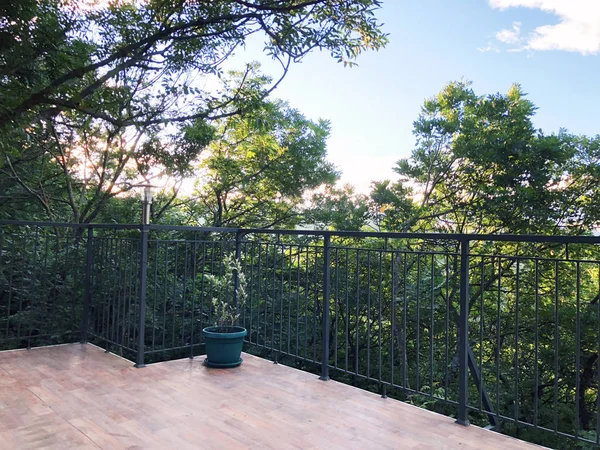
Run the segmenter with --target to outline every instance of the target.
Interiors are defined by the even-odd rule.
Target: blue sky
[[[449,81],[463,78],[473,81],[473,87],[478,94],[506,92],[512,83],[519,82],[539,109],[534,119],[535,125],[548,133],[564,128],[574,133],[594,135],[600,133],[600,0],[386,0],[378,15],[390,37],[390,43],[383,51],[362,54],[358,60],[359,67],[345,68],[325,53],[316,52],[294,66],[274,95],[285,100],[311,118],[325,118],[331,121],[332,131],[328,146],[329,158],[343,173],[342,180],[356,186],[359,191],[366,192],[371,181],[395,177],[391,169],[397,159],[409,156],[413,147],[412,123],[417,117],[424,99],[433,96]],[[278,66],[262,55],[260,42],[251,42],[245,52],[238,53],[232,63],[238,67],[245,61],[259,60],[267,74],[278,75]]]

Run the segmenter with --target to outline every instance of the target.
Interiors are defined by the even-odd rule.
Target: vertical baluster
[[[371,271],[371,250],[367,250],[367,336],[366,340],[367,352],[367,379],[371,379]]]
[[[356,308],[355,331],[355,340],[354,369],[355,375],[358,375],[359,369],[360,342],[359,337],[359,325],[360,303],[360,252],[358,248],[356,251]]]
[[[468,354],[469,348],[468,333],[469,311],[469,284],[470,244],[468,238],[463,238],[460,242],[460,252],[461,256],[460,267],[460,311],[458,331],[459,333],[459,344],[458,348],[459,360],[459,380],[458,415],[456,423],[467,426],[470,422],[468,416]]]
[[[84,283],[85,283],[84,300],[83,310],[80,329],[80,343],[86,343],[88,338],[89,322],[89,318],[92,295],[91,276],[92,278],[93,262],[94,240],[93,231],[94,231],[92,226],[88,226],[86,248],[86,265]]]
[[[390,253],[390,260],[392,273],[391,300],[390,304],[391,306],[391,320],[390,343],[391,367],[391,377],[390,382],[391,386],[394,386],[395,357],[395,344],[394,346],[395,339],[396,317],[396,287],[397,279],[396,274],[395,259],[396,255],[392,250]]]
[[[408,255],[406,250],[403,255],[403,315],[402,319],[403,323],[402,337],[402,373],[402,379],[403,377],[402,385],[404,388],[408,388],[408,373],[407,342],[407,308],[408,304],[407,299],[407,290],[408,268]]]
[[[146,308],[146,295],[148,248],[149,229],[148,225],[145,224],[141,226],[140,266],[139,311],[138,338],[135,367],[140,368],[145,367],[144,361],[145,349],[145,330]]]
[[[555,260],[555,287],[554,310],[554,333],[555,337],[554,348],[554,391],[553,395],[554,411],[554,428],[555,436],[558,437],[558,389],[559,349],[560,340],[559,335],[559,265],[559,261]]]
[[[596,412],[597,416],[596,421],[596,438],[595,440],[596,444],[600,444],[600,362],[597,365],[597,380],[599,380],[596,385],[597,402],[596,406],[597,410]],[[600,264],[598,264],[597,278],[598,282],[597,291],[598,298],[597,305],[597,313],[596,332],[598,333],[597,350],[600,354]]]
[[[520,260],[517,256],[516,263],[516,281],[515,304],[515,358],[514,362],[515,372],[515,381],[514,404],[514,421],[516,425],[519,420],[519,347],[519,321],[520,317],[519,312],[520,288]]]
[[[581,289],[580,280],[581,274],[580,265],[580,261],[576,261],[576,334],[575,363],[576,367],[575,374],[575,412],[576,416],[575,421],[575,439],[578,439],[580,426],[580,391],[581,387],[580,383],[581,369],[581,325],[580,316],[581,294]]]
[[[421,304],[421,258],[422,254],[419,252],[417,255],[417,269],[416,292],[416,352],[416,381],[415,388],[417,391],[421,391],[420,378],[420,355],[421,351],[420,344]]]
[[[334,367],[338,370],[338,344],[339,322],[339,259],[339,249],[337,246],[335,249],[335,283],[334,306]]]
[[[449,256],[446,252],[445,259],[445,348],[444,379],[444,400],[448,399],[449,371],[449,329],[450,323],[449,319],[450,313],[450,302],[449,279]]]
[[[382,295],[383,273],[383,252],[379,250],[379,268],[378,291],[378,380],[380,384],[382,381],[382,323]]]
[[[322,356],[321,375],[319,379],[325,381],[329,380],[329,354],[330,314],[330,266],[331,262],[330,253],[330,235],[324,235],[324,251],[323,272],[324,276],[323,285],[323,303],[322,324],[323,340],[322,344],[323,352]]]
[[[290,243],[289,248],[288,276],[287,284],[288,288],[287,302],[288,304],[288,309],[287,313],[288,317],[287,330],[287,354],[291,356],[291,335],[292,337],[291,328],[292,325],[291,320],[292,309],[291,309],[293,293],[292,284],[293,258],[293,247]]]
[[[498,270],[497,293],[497,307],[496,330],[496,352],[495,356],[496,368],[496,413],[500,415],[500,344],[501,335],[500,331],[501,323],[501,307],[502,267],[502,258],[498,256]]]
[[[535,291],[534,296],[535,306],[534,304],[535,312],[535,340],[534,371],[534,413],[533,424],[536,428],[538,424],[538,418],[539,376],[539,304],[539,262],[538,258],[535,258],[534,263],[534,287]]]
[[[196,303],[196,289],[197,267],[197,258],[198,242],[197,233],[194,233],[193,247],[192,254],[192,288],[191,308],[190,327],[190,342],[189,346],[190,350],[190,358],[193,358],[194,354],[195,340],[196,319],[195,315]]]
[[[430,328],[429,332],[430,348],[430,376],[429,383],[430,393],[433,397],[433,392],[434,380],[433,376],[434,356],[434,314],[435,292],[435,253],[431,253],[431,292],[430,315]]]
[[[300,314],[300,287],[301,279],[300,275],[301,259],[301,248],[298,244],[297,251],[296,284],[296,348],[296,356],[300,356],[299,341]]]
[[[480,382],[478,387],[479,405],[479,410],[482,411],[483,409],[483,349],[484,314],[485,290],[485,260],[484,256],[481,256],[480,273],[480,299],[479,322],[479,360]]]

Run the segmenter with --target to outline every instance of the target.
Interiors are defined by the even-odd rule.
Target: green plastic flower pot
[[[205,364],[210,367],[226,368],[239,366],[242,362],[240,355],[242,350],[244,338],[247,334],[246,328],[236,326],[230,327],[215,327],[207,327],[203,329],[203,334],[206,346],[206,357]]]

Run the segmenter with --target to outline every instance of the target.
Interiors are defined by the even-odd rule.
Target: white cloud
[[[504,29],[495,34],[497,40],[504,43],[509,44],[518,44],[521,40],[521,33],[520,29],[521,23],[519,22],[514,22],[512,28],[513,29]]]
[[[551,50],[561,50],[586,54],[600,54],[600,0],[489,0],[490,6],[495,9],[505,10],[509,8],[521,7],[540,10],[558,16],[560,20],[558,24],[550,24],[537,27],[533,32],[526,36],[521,36],[520,24],[515,28],[516,22],[511,29],[506,29],[496,33],[496,38],[502,42],[512,45],[519,45],[521,49],[544,51]]]
[[[482,53],[491,52],[499,52],[499,49],[493,45],[491,44],[493,43],[488,42],[488,45],[484,47],[480,47],[476,50]]]

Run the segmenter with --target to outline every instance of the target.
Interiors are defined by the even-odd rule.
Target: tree
[[[214,226],[257,227],[283,226],[292,227],[300,222],[306,194],[320,186],[333,184],[338,176],[332,164],[326,160],[326,141],[329,135],[329,124],[323,120],[315,122],[308,120],[298,111],[281,101],[265,101],[251,112],[242,116],[234,116],[219,120],[216,126],[216,137],[200,159],[196,189],[186,207],[191,223]],[[184,139],[189,140],[196,134],[196,127],[186,128]]]
[[[384,231],[438,231],[454,233],[588,234],[599,224],[598,210],[591,200],[599,195],[600,137],[574,136],[565,131],[548,135],[534,128],[532,118],[536,109],[517,84],[505,94],[476,95],[468,82],[452,82],[433,98],[426,100],[414,128],[417,144],[410,158],[399,161],[395,169],[400,176],[398,182],[377,182],[371,194],[373,215]],[[597,412],[597,388],[598,276],[596,247],[547,244],[474,241],[470,243],[469,345],[475,356],[479,378],[493,400],[495,413],[506,416],[517,414],[521,421],[551,428],[555,415],[563,430],[570,433],[576,428],[596,439],[591,417]],[[452,287],[458,278],[458,263],[430,253],[441,252],[446,256],[459,254],[458,243],[413,240],[399,249],[408,251],[403,259],[396,257],[395,264],[405,270],[404,277],[400,276],[394,290],[399,293],[409,282],[418,289],[401,297],[401,314],[413,315],[412,302],[426,298],[443,303],[442,313],[434,313],[433,306],[428,318],[417,308],[416,330],[441,330],[458,319],[458,290]],[[535,429],[525,438],[546,444],[555,442],[550,437]],[[406,329],[398,325],[395,331],[400,348],[405,344]],[[433,381],[449,373],[452,380],[453,365],[446,363],[441,373],[432,375]],[[516,435],[522,431],[505,422],[504,431]],[[443,379],[429,388],[443,388]],[[472,385],[471,391],[480,394],[479,387]],[[471,395],[472,405],[481,400]]]
[[[305,214],[305,224],[314,226],[319,229],[325,229],[330,228],[335,230],[350,231],[360,231],[368,225],[369,217],[368,212],[369,204],[368,197],[363,194],[356,193],[351,185],[347,184],[340,188],[333,186],[327,186],[321,191],[317,191],[313,196],[310,209]]]
[[[410,159],[400,160],[395,169],[400,176],[399,182],[378,184],[371,195],[378,211],[383,211],[382,223],[386,229],[447,231],[451,232],[526,233],[589,232],[600,220],[598,212],[588,199],[598,194],[599,154],[600,137],[592,138],[571,135],[564,131],[554,135],[545,135],[533,127],[532,120],[536,108],[525,96],[519,85],[513,85],[507,94],[477,96],[467,82],[449,83],[437,96],[424,102],[420,118],[413,124],[417,145]],[[412,199],[406,206],[406,198]]]
[[[0,182],[6,195],[0,198],[0,213],[11,218],[40,219],[85,223],[93,222],[110,200],[123,195],[127,195],[140,183],[165,183],[175,186],[171,198],[175,196],[183,178],[190,173],[190,164],[212,137],[212,129],[204,123],[197,123],[196,127],[203,130],[203,135],[196,134],[194,147],[184,147],[175,137],[166,135],[153,127],[121,127],[107,126],[103,121],[87,117],[78,113],[65,113],[53,118],[32,124],[28,132],[29,140],[23,147],[23,154],[5,155],[5,164],[0,167]]]
[[[0,182],[8,194],[0,199],[1,205],[11,218],[15,199],[25,199],[35,217],[84,222],[94,221],[107,202],[129,191],[135,184],[167,176],[173,177],[173,191],[157,211],[158,216],[175,201],[183,174],[189,176],[189,165],[213,137],[212,121],[252,113],[280,82],[268,77],[257,78],[252,64],[234,80],[223,76],[221,65],[252,34],[263,33],[266,40],[265,51],[282,64],[284,77],[291,62],[300,60],[313,49],[327,50],[342,63],[352,65],[356,56],[364,50],[382,48],[387,40],[373,14],[380,6],[379,0],[330,0],[260,1],[222,0],[209,2],[129,1],[112,2],[105,6],[92,6],[83,2],[58,2],[47,0],[26,0],[13,4],[3,4],[0,49]],[[218,89],[200,89],[200,80],[209,77],[221,81]]]
[[[3,152],[18,148],[19,137],[26,133],[29,123],[37,117],[54,117],[64,111],[76,111],[89,117],[103,120],[115,126],[142,126],[230,116],[245,110],[254,98],[245,98],[242,89],[223,96],[198,88],[194,79],[200,76],[220,75],[223,62],[253,34],[262,33],[266,37],[265,52],[281,62],[284,76],[292,61],[299,61],[313,49],[326,50],[344,64],[354,64],[354,58],[363,51],[382,48],[387,40],[373,14],[381,5],[379,0],[277,0],[259,1],[225,0],[192,2],[156,0],[145,2],[124,1],[112,2],[106,7],[85,7],[86,4],[45,0],[26,0],[2,6],[5,19],[3,30],[0,91],[0,124],[13,139],[4,145]],[[105,105],[124,98],[129,98],[130,106],[116,113],[105,109]],[[263,98],[276,86],[277,82],[259,94]]]

